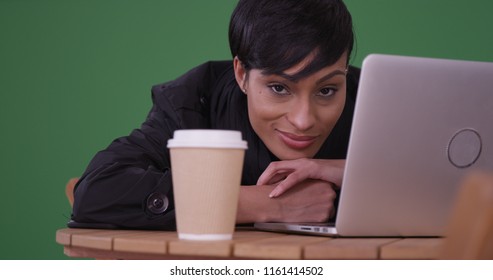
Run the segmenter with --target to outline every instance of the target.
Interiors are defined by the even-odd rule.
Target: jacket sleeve
[[[166,147],[168,139],[172,137],[174,130],[184,128],[207,128],[209,124],[207,110],[204,106],[209,85],[209,81],[214,79],[210,64],[204,64],[186,74],[175,81],[153,87],[153,106],[145,121],[140,128],[132,131],[130,135],[116,139],[104,150],[97,153],[75,187],[72,220],[78,227],[108,227],[149,229],[175,229],[175,220],[169,152]]]

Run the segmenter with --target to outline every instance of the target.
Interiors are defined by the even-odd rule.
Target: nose
[[[299,131],[306,131],[310,129],[314,126],[316,122],[316,118],[314,109],[310,101],[311,100],[303,99],[301,100],[299,99],[293,102],[290,110],[287,114],[287,119],[291,125],[292,125]]]

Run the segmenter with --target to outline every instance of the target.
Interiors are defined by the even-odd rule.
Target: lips
[[[279,131],[277,131],[280,139],[285,145],[293,149],[295,149],[299,150],[304,149],[308,147],[314,143],[317,137],[315,136],[309,136],[297,135],[285,132]]]

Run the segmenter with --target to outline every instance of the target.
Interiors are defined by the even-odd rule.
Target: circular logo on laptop
[[[449,142],[447,148],[447,152],[449,161],[455,166],[459,168],[466,168],[474,164],[478,159],[482,149],[482,143],[480,134],[476,130],[468,128],[465,128],[455,133]]]

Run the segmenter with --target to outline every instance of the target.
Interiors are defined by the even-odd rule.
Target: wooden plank
[[[185,255],[198,257],[199,256],[208,256],[227,257],[231,256],[232,241],[199,241],[179,240],[169,242],[169,253],[173,255]]]
[[[387,245],[382,246],[381,251],[381,258],[384,259],[437,259],[443,240],[442,238],[406,238]]]
[[[241,239],[243,242],[245,238],[254,238],[259,239],[275,237],[284,236],[288,235],[284,233],[272,232],[254,230],[250,230],[252,231],[238,231],[234,233],[233,240],[240,239]]]
[[[304,255],[305,259],[369,259],[367,260],[375,259],[379,259],[380,247],[387,244],[398,241],[400,239],[392,238],[334,238],[321,243],[314,244],[305,246],[304,251]]]
[[[231,258],[209,257],[202,257],[184,256],[161,254],[143,253],[127,252],[104,250],[78,247],[64,246],[64,252],[66,256],[77,258],[88,258],[92,259],[105,260],[107,259],[112,260],[116,259],[135,260],[186,260],[197,259],[206,260],[210,259],[211,260],[230,259]]]
[[[127,260],[143,260],[166,259],[162,257],[166,255],[155,254],[151,254],[126,252],[119,252],[108,250],[92,249],[88,248],[76,247],[71,247],[65,246],[64,251],[65,255],[76,258],[86,258],[102,260],[129,259]]]
[[[219,257],[223,258],[232,257],[233,248],[237,243],[252,240],[259,240],[280,235],[276,233],[253,231],[238,231],[233,235],[233,240],[223,241],[193,241],[176,239],[169,242],[169,254],[185,256],[206,257]]]
[[[258,240],[280,235],[277,233],[265,232],[242,230],[234,233],[233,240],[227,241],[195,241],[177,240],[169,243],[169,254],[176,255],[202,257],[217,257],[226,258],[231,257],[233,248],[237,243],[252,240]]]
[[[62,245],[71,245],[71,238],[73,234],[91,232],[95,232],[100,231],[102,230],[93,229],[89,229],[69,228],[63,228],[65,229],[60,229],[56,231],[56,242]]]
[[[168,254],[168,244],[170,241],[177,240],[177,232],[150,231],[144,233],[133,235],[118,236],[114,238],[113,243],[113,250],[121,252],[147,253],[158,254]]]
[[[264,238],[260,240],[254,240],[235,244],[233,256],[241,258],[264,259],[303,259],[303,249],[305,245],[327,241],[327,237],[304,236],[296,235],[279,235],[279,236],[268,238]]]
[[[72,238],[71,245],[80,247],[96,249],[109,250],[113,250],[113,239],[118,236],[133,235],[139,234],[145,231],[123,230],[103,230],[96,232],[86,232],[76,233],[72,234]]]

